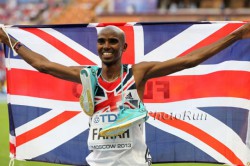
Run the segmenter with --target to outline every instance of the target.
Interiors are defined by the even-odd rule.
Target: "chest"
[[[137,92],[135,82],[133,77],[126,77],[126,73],[123,80],[123,85],[121,82],[121,78],[116,80],[116,81],[110,83],[106,82],[100,77],[98,79],[98,85],[96,90],[95,99],[95,112],[100,112],[98,111],[105,112],[113,112],[118,111],[119,107],[123,106],[129,108],[138,108],[139,106],[140,98]]]

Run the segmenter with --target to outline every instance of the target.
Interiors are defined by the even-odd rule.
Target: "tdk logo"
[[[93,120],[95,124],[96,123],[102,122],[103,123],[112,122],[116,121],[117,117],[117,115],[115,114],[103,114],[99,115],[96,115]]]

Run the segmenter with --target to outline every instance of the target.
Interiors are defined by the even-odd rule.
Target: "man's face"
[[[120,60],[123,52],[126,48],[126,44],[125,44],[121,34],[111,29],[108,29],[101,31],[98,36],[97,45],[98,53],[101,60],[103,64],[109,65],[113,64]]]

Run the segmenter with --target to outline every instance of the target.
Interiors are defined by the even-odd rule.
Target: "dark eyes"
[[[120,41],[119,40],[114,38],[109,38],[111,39],[107,39],[109,43],[110,44],[116,44]],[[102,38],[100,38],[97,40],[98,44],[105,44],[106,40],[106,39]]]

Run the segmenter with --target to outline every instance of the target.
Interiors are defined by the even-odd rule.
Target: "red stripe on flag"
[[[145,88],[144,98],[144,102],[151,103],[161,103],[178,101],[183,100],[199,98],[208,97],[236,97],[241,98],[250,99],[250,88],[247,88],[250,83],[250,72],[238,71],[222,71],[216,72],[210,74],[193,76],[194,75],[188,76],[169,76],[153,79],[148,81]]]
[[[57,49],[81,65],[96,65],[92,61],[85,57],[81,54],[76,51],[66,44],[59,40],[53,36],[39,29],[35,28],[22,28],[22,29],[35,35],[39,37],[45,41],[50,44]]]
[[[44,123],[22,134],[16,137],[16,145],[17,147],[38,137],[46,133],[60,125],[67,121],[75,116],[81,112],[71,111],[64,111],[64,112],[51,119]]]
[[[118,27],[120,28],[124,31],[126,38],[126,42],[128,46],[125,52],[123,52],[122,57],[122,63],[125,64],[134,64],[135,62],[135,51],[134,44],[135,46],[134,41],[135,43],[134,38],[134,30],[132,26],[121,26],[123,27]]]
[[[226,158],[232,163],[238,165],[244,165],[242,161],[236,156],[234,152],[229,149],[229,148],[219,141],[210,135],[198,128],[186,122],[179,119],[176,119],[170,115],[162,112],[163,115],[164,116],[161,116],[156,117],[154,113],[150,113],[148,114],[154,118],[155,118],[164,123],[174,127],[183,131],[197,138],[198,139],[211,147],[221,154]],[[165,116],[169,117],[171,117],[167,119],[165,118],[160,118],[158,117],[162,117]]]
[[[8,92],[10,94],[28,96],[43,98],[59,100],[68,101],[79,101],[79,97],[81,93],[81,84],[74,83],[69,81],[67,81],[45,74],[34,71],[25,70],[13,69],[7,71],[8,78],[7,76],[8,86],[9,87]]]
[[[129,81],[131,82],[126,83],[125,87],[122,89],[124,91],[128,89],[131,85],[135,83],[135,81],[133,80]]]
[[[97,24],[97,27],[103,27],[111,25],[116,26],[122,26],[120,27],[127,26],[133,26],[131,25],[130,25],[125,22],[124,23],[122,22],[118,23],[101,23]]]
[[[15,145],[10,142],[9,141],[10,153],[14,156],[16,156],[16,149]]]
[[[205,75],[189,76],[168,76],[155,79],[149,80],[145,87],[144,102],[150,103],[158,103],[169,102],[205,97],[237,97],[241,98],[250,99],[250,90],[246,90],[246,85],[250,85],[250,72],[236,71],[222,71]],[[7,71],[8,77],[7,76],[9,89],[8,93],[14,95],[19,95],[36,97],[68,101],[78,101],[81,93],[81,85],[67,81],[56,78],[49,75],[40,73],[35,71],[12,69],[13,70]],[[245,79],[238,79],[243,78]]]
[[[232,32],[237,29],[241,26],[245,24],[246,23],[230,23],[226,25],[208,37],[204,39],[189,49],[185,51],[181,54],[178,56],[183,56],[197,49],[213,43],[226,36]]]

